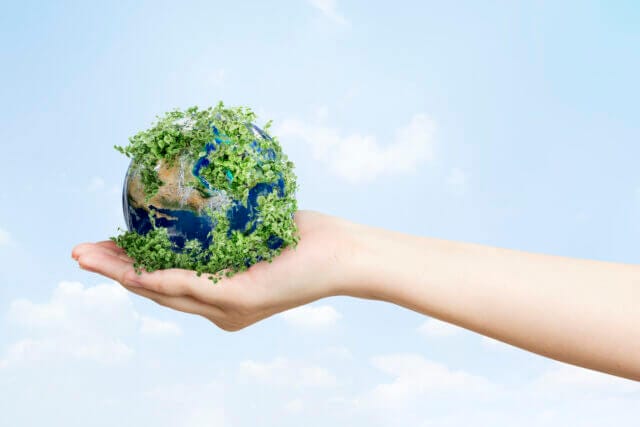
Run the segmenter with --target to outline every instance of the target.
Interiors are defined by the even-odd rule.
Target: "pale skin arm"
[[[550,358],[640,381],[640,266],[566,258],[414,236],[358,224],[312,211],[298,211],[295,217],[302,237],[296,250],[287,249],[271,263],[261,262],[244,272],[214,284],[204,276],[198,277],[192,271],[173,269],[136,275],[130,259],[112,241],[77,245],[72,254],[82,268],[102,274],[119,282],[133,292],[174,309],[203,316],[225,330],[238,330],[279,312],[329,296],[342,295],[387,301],[460,326]]]

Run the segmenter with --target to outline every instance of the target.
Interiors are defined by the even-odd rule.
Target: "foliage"
[[[171,111],[160,117],[152,127],[131,137],[127,146],[115,146],[116,149],[132,159],[132,167],[138,168],[147,201],[154,196],[163,184],[155,168],[161,161],[170,166],[183,156],[194,159],[206,157],[208,162],[200,171],[200,175],[215,189],[223,191],[246,205],[250,189],[258,183],[275,183],[281,176],[284,182],[284,196],[278,197],[276,185],[270,195],[258,197],[259,212],[254,231],[242,230],[229,231],[229,221],[224,212],[207,210],[204,214],[211,216],[214,226],[210,233],[213,243],[206,249],[196,240],[189,241],[181,251],[170,240],[166,230],[153,224],[153,229],[143,236],[134,231],[126,231],[111,239],[134,259],[136,271],[178,268],[194,270],[200,275],[207,272],[215,283],[223,274],[229,276],[259,261],[271,262],[284,248],[297,245],[299,239],[293,217],[297,207],[295,196],[297,185],[292,163],[283,152],[277,138],[268,134],[271,122],[264,125],[265,138],[257,138],[252,124],[257,116],[247,107],[226,108],[221,101],[216,107],[201,110],[197,107]],[[190,183],[206,197],[209,190],[200,182],[196,180]],[[279,249],[271,249],[267,243],[275,237],[283,241]],[[269,158],[261,158],[246,153],[258,151]],[[216,141],[216,149],[208,151],[206,146]]]

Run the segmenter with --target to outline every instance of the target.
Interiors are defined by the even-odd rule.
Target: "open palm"
[[[344,261],[351,249],[349,235],[350,223],[335,217],[311,211],[297,211],[294,217],[300,233],[300,242],[296,248],[287,248],[270,263],[261,261],[247,270],[213,284],[206,274],[199,277],[192,271],[181,269],[167,269],[138,275],[134,270],[132,259],[112,241],[80,244],[73,249],[72,256],[83,269],[98,273],[117,281],[131,291],[170,308],[203,316],[224,330],[235,331],[281,311],[331,295],[338,294],[346,279]]]

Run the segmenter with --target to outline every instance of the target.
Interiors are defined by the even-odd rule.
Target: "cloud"
[[[455,325],[441,321],[437,319],[433,318],[429,318],[422,323],[418,328],[418,332],[425,336],[430,337],[446,337],[455,335],[460,332],[461,328]]]
[[[377,421],[377,425],[449,425],[453,426],[474,425],[513,425],[514,420],[528,420],[519,424],[528,426],[549,425],[600,425],[613,414],[617,417],[614,425],[634,425],[629,417],[636,409],[640,388],[640,383],[553,361],[554,367],[532,381],[506,384],[497,384],[484,377],[460,370],[456,370],[416,354],[392,354],[372,358],[372,365],[383,373],[392,377],[391,381],[378,384],[352,402],[360,415],[368,415]],[[457,411],[462,406],[465,411]]]
[[[136,312],[127,292],[120,286],[113,284],[103,284],[87,288],[80,282],[61,282],[54,290],[49,301],[42,303],[35,303],[27,299],[18,299],[11,302],[7,317],[10,323],[24,330],[26,336],[9,345],[0,363],[5,367],[15,364],[62,359],[88,360],[108,364],[123,362],[131,358],[135,351],[125,343],[124,339],[139,331],[143,333],[168,334],[179,330],[177,325],[142,316]]]
[[[224,398],[224,385],[219,382],[209,382],[202,384],[178,384],[159,386],[144,393],[145,401],[152,401],[157,403],[154,413],[161,420],[170,425],[177,425],[187,427],[222,427],[228,424],[226,420],[226,414],[222,402]],[[162,422],[153,424],[166,425]]]
[[[296,327],[307,329],[325,329],[335,325],[342,316],[338,311],[331,306],[327,305],[317,306],[306,305],[287,310],[279,315],[289,324]]]
[[[557,366],[545,373],[534,382],[534,389],[544,394],[553,393],[557,394],[578,393],[582,395],[591,394],[617,394],[640,393],[640,382],[630,380],[599,372],[562,363],[556,362]]]
[[[117,339],[106,339],[99,337],[78,341],[61,337],[45,338],[36,339],[28,338],[16,342],[9,346],[1,365],[7,367],[13,364],[40,362],[60,358],[71,358],[81,360],[91,360],[106,364],[111,364],[120,362],[130,359],[134,352],[129,346]]]
[[[251,381],[272,386],[291,387],[335,387],[338,383],[337,378],[325,368],[319,366],[298,362],[292,361],[286,358],[279,357],[270,362],[261,362],[249,360],[240,362],[240,376]]]
[[[326,164],[332,173],[352,183],[370,182],[380,176],[411,173],[415,173],[419,165],[433,158],[435,122],[425,114],[415,114],[408,124],[398,129],[392,142],[384,145],[379,144],[374,136],[355,133],[343,136],[337,129],[315,124],[309,124],[298,120],[290,119],[284,120],[277,129],[277,134],[284,140],[301,141],[310,147],[313,155],[316,159]]]
[[[309,0],[309,3],[326,17],[333,22],[340,25],[349,25],[349,23],[343,15],[338,12],[337,7],[336,0]]]
[[[157,319],[145,316],[141,316],[140,319],[141,320],[140,331],[142,334],[151,335],[156,335],[160,336],[165,335],[181,335],[182,331],[178,325],[172,322],[164,321]]]
[[[393,377],[393,382],[377,385],[371,392],[369,397],[376,406],[401,407],[408,405],[423,397],[434,394],[441,396],[446,393],[454,393],[455,395],[472,393],[485,394],[492,392],[498,389],[491,382],[483,377],[474,375],[463,371],[455,371],[442,364],[429,360],[418,354],[392,354],[374,357],[371,362],[373,366],[384,373]]]
[[[0,246],[4,245],[8,245],[11,241],[11,236],[8,231],[4,230],[5,229],[0,228]]]
[[[17,299],[11,303],[8,315],[9,319],[19,325],[35,330],[59,330],[67,334],[90,334],[95,332],[96,326],[103,326],[112,331],[124,330],[135,317],[131,302],[126,291],[117,285],[103,284],[91,287],[86,287],[80,282],[62,282],[54,289],[50,301],[43,303],[35,303],[26,299]]]

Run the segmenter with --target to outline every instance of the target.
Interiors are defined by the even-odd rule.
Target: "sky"
[[[640,264],[640,176],[636,162],[640,155],[640,8],[635,1],[368,2],[339,0],[279,1],[6,2],[0,15],[0,148],[0,424],[15,426],[329,426],[567,426],[637,426],[640,384],[556,362],[396,306],[348,298],[330,298],[280,314],[236,333],[222,332],[207,320],[159,307],[94,274],[79,270],[69,252],[79,242],[104,240],[122,228],[121,188],[128,161],[114,149],[165,111],[195,105],[250,105],[259,115],[258,124],[274,119],[273,131],[296,166],[299,206],[402,232],[551,254]]]

